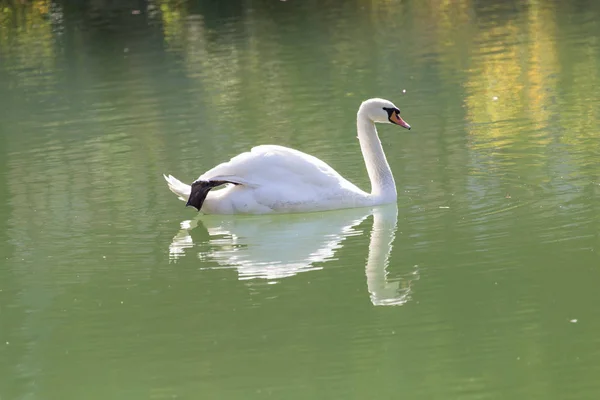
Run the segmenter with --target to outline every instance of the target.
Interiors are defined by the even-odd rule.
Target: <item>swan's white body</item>
[[[370,206],[395,202],[397,198],[395,183],[375,128],[375,122],[394,122],[411,129],[400,117],[398,109],[390,102],[382,99],[371,99],[362,103],[357,115],[357,130],[363,155],[372,186],[372,193],[365,192],[347,180],[326,163],[308,154],[286,147],[274,145],[261,145],[234,157],[229,161],[218,165],[201,175],[196,182],[232,182],[223,189],[210,191],[201,205],[202,212],[209,214],[253,214],[307,212]],[[165,177],[171,191],[187,202],[193,188],[169,175]]]

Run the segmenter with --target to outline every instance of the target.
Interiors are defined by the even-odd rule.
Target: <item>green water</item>
[[[2,1],[0,12],[0,399],[597,399],[600,395],[600,200],[600,2],[563,2],[548,0],[511,1],[243,1],[235,2],[151,1]],[[189,183],[207,169],[255,145],[269,143],[290,146],[320,157],[361,188],[370,188],[355,132],[355,113],[361,100],[377,96],[395,101],[413,128],[410,132],[385,125],[379,131],[399,189],[397,206],[302,215],[227,217],[199,216],[170,194],[160,174],[170,173]]]

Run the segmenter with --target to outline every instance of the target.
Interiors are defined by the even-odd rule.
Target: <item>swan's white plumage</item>
[[[179,199],[186,202],[191,192],[191,186],[184,183],[180,181],[176,178],[171,175],[163,175],[163,176],[167,182],[169,188],[173,193],[177,195]]]
[[[263,145],[254,147],[248,152],[237,155],[227,162],[220,164],[201,175],[198,179],[203,180],[227,180],[253,187],[258,187],[264,185],[269,185],[273,183],[293,185],[310,185],[311,187],[329,189],[350,185],[359,190],[327,164],[317,158],[303,152],[286,147],[274,145]]]
[[[294,179],[320,187],[326,187],[337,184],[344,178],[326,163],[315,157],[294,149],[276,145],[260,145],[252,148],[249,152],[245,152],[233,157],[230,161],[220,164],[201,175],[198,179],[203,180],[229,180],[251,186],[257,186],[263,184],[269,184],[283,180]]]
[[[298,212],[319,211],[366,206],[387,203],[396,200],[396,191],[394,182],[375,129],[374,122],[387,122],[387,116],[381,107],[395,107],[390,101],[379,99],[371,99],[362,104],[357,117],[358,134],[366,164],[373,186],[373,194],[366,193],[344,178],[326,163],[315,157],[294,149],[276,145],[262,145],[233,157],[230,161],[222,163],[202,174],[196,181],[228,181],[236,184],[228,184],[222,189],[214,189],[209,192],[201,208],[204,213],[213,214],[234,214],[239,213],[258,214],[284,212]],[[187,200],[191,192],[191,187],[170,175],[165,177],[170,190],[183,200]]]
[[[254,213],[314,211],[353,207],[357,198],[366,194],[345,179],[325,162],[303,152],[277,145],[263,145],[252,148],[249,152],[242,153],[202,174],[197,180],[211,181],[216,180],[236,182],[241,185],[231,185],[224,189],[210,191],[202,208],[206,213]]]

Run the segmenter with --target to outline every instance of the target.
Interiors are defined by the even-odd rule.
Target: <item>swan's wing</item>
[[[200,176],[198,180],[224,180],[255,187],[277,183],[288,185],[299,184],[329,188],[352,185],[347,181],[329,165],[315,157],[291,148],[274,145],[263,145],[252,148],[249,152],[242,153],[234,157],[229,161],[218,165]]]

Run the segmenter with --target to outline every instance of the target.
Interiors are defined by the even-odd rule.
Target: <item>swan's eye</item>
[[[383,107],[383,110],[388,114],[388,118],[392,118],[390,117],[395,114],[395,115],[399,116],[400,114],[400,110],[396,108]]]

